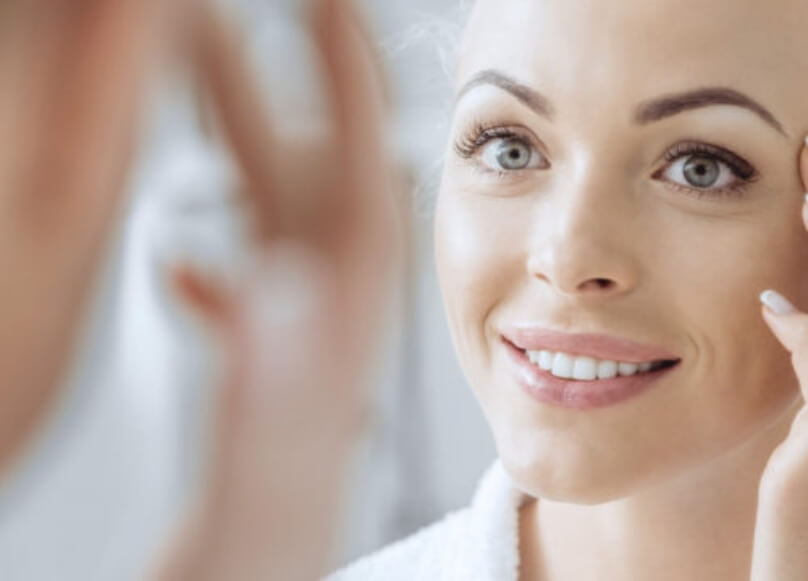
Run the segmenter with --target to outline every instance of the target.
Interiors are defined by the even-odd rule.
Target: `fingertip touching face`
[[[808,8],[802,0],[619,1],[587,0],[479,0],[469,21],[457,76],[457,99],[435,222],[437,264],[448,320],[460,363],[490,423],[502,461],[523,487],[536,495],[587,502],[619,497],[721,456],[771,425],[793,405],[798,390],[788,357],[761,319],[758,294],[771,287],[808,302],[808,241],[800,217],[803,194],[796,162],[808,124],[808,57],[802,24],[808,23]],[[542,402],[527,390],[513,329],[604,335],[659,346],[678,361],[638,394],[615,403],[586,408]],[[580,356],[575,346],[557,350]]]

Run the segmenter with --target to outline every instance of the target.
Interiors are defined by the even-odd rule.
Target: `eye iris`
[[[524,142],[513,139],[502,141],[497,149],[496,158],[502,168],[512,170],[524,169],[528,164],[530,160],[530,149]]]
[[[719,164],[712,158],[693,156],[687,160],[683,168],[683,172],[688,182],[694,187],[705,188],[714,184],[718,179],[720,172]]]

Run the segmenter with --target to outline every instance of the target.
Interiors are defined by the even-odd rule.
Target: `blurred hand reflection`
[[[323,572],[344,463],[361,424],[364,401],[360,378],[399,250],[384,129],[385,107],[377,57],[355,10],[348,0],[317,0],[311,27],[321,58],[333,122],[328,136],[305,143],[287,143],[273,128],[235,37],[225,20],[205,3],[174,3],[187,43],[163,43],[168,21],[165,5],[145,0],[88,0],[74,3],[6,2],[0,20],[0,71],[4,80],[0,100],[0,265],[9,276],[0,277],[0,369],[4,370],[0,414],[0,462],[4,467],[16,455],[57,390],[90,290],[114,225],[131,156],[141,99],[159,49],[183,47],[199,74],[243,178],[241,189],[254,226],[252,267],[228,284],[180,264],[171,274],[177,292],[217,335],[228,362],[218,404],[215,444],[203,497],[158,566],[159,579],[310,579]]]
[[[360,430],[364,400],[359,379],[397,255],[390,168],[385,146],[383,90],[376,57],[353,6],[345,0],[318,1],[311,31],[323,61],[333,120],[330,136],[320,141],[287,143],[278,136],[259,105],[258,91],[247,70],[232,33],[214,12],[206,12],[200,21],[194,55],[226,136],[245,177],[243,192],[254,212],[256,258],[253,269],[235,287],[214,282],[187,268],[178,269],[174,279],[184,298],[217,330],[229,355],[230,367],[220,406],[217,447],[206,497],[168,564],[166,579],[310,579],[323,572],[346,454]]]
[[[6,468],[25,443],[47,405],[52,403],[70,357],[94,275],[104,254],[122,201],[122,190],[134,143],[136,122],[148,70],[154,59],[156,2],[137,0],[54,2],[38,1],[4,2],[0,14],[0,170],[0,277],[0,394],[0,466]]]

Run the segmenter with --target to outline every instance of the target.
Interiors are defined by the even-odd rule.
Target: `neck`
[[[520,515],[521,581],[552,581],[566,579],[680,579],[720,581],[749,578],[759,481],[771,453],[787,435],[793,418],[803,402],[799,399],[774,424],[727,454],[683,476],[627,497],[596,505],[579,505],[542,499],[524,505]]]

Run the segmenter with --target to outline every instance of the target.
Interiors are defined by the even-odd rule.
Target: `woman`
[[[770,287],[802,305],[808,298],[808,240],[803,195],[808,183],[808,157],[803,140],[808,130],[808,56],[803,30],[808,20],[808,4],[797,0],[720,2],[556,0],[508,1],[478,0],[470,17],[457,70],[457,99],[435,219],[436,260],[445,305],[460,363],[493,431],[501,462],[486,476],[471,507],[332,576],[333,580],[402,579],[578,580],[589,579],[792,580],[808,578],[808,420],[802,395],[808,392],[808,317],[772,290],[757,298]]]
[[[800,215],[808,165],[802,138],[808,130],[806,55],[801,35],[808,9],[798,0],[701,2],[693,19],[678,2],[478,1],[471,16],[458,72],[458,97],[436,217],[437,260],[448,316],[461,364],[492,426],[501,459],[486,476],[470,508],[333,576],[337,579],[741,579],[806,579],[808,436],[801,391],[808,388],[808,319],[777,294],[766,293],[762,318],[756,296],[771,286],[802,304],[807,235]],[[351,389],[379,290],[369,274],[386,261],[378,253],[387,214],[372,193],[386,190],[386,163],[378,151],[381,98],[364,34],[344,1],[322,0],[315,29],[333,94],[341,147],[324,159],[338,162],[327,188],[293,174],[256,110],[238,60],[226,29],[202,10],[194,53],[245,174],[270,282],[254,276],[234,293],[181,268],[174,277],[184,296],[220,331],[232,356],[212,485],[196,521],[164,563],[161,579],[309,579],[318,568],[334,476],[349,430],[357,396]],[[0,37],[25,56],[47,49],[76,66],[24,76],[25,67],[7,67],[20,90],[2,94],[1,144],[26,135],[25,148],[5,148],[0,169],[10,240],[0,246],[7,272],[34,273],[2,280],[4,322],[18,316],[25,332],[0,334],[0,352],[15,376],[4,376],[4,395],[26,414],[10,414],[1,443],[5,468],[53,389],[76,327],[76,304],[87,296],[87,274],[96,269],[121,180],[147,45],[156,3],[84,1],[83,11],[66,11],[94,42],[79,42],[62,28],[40,47],[31,33]],[[315,369],[292,355],[267,371],[256,347],[278,354],[290,344],[319,340],[334,348]],[[262,297],[298,299],[293,282],[313,279],[324,292],[279,321]],[[19,3],[2,9],[29,17],[16,30],[37,30],[44,3]],[[256,387],[268,373],[275,396],[299,407],[286,417]],[[54,160],[47,179],[19,160],[44,159]],[[305,205],[287,191],[332,193]],[[68,127],[40,122],[41,111],[76,122]],[[338,389],[308,392],[320,374]]]

